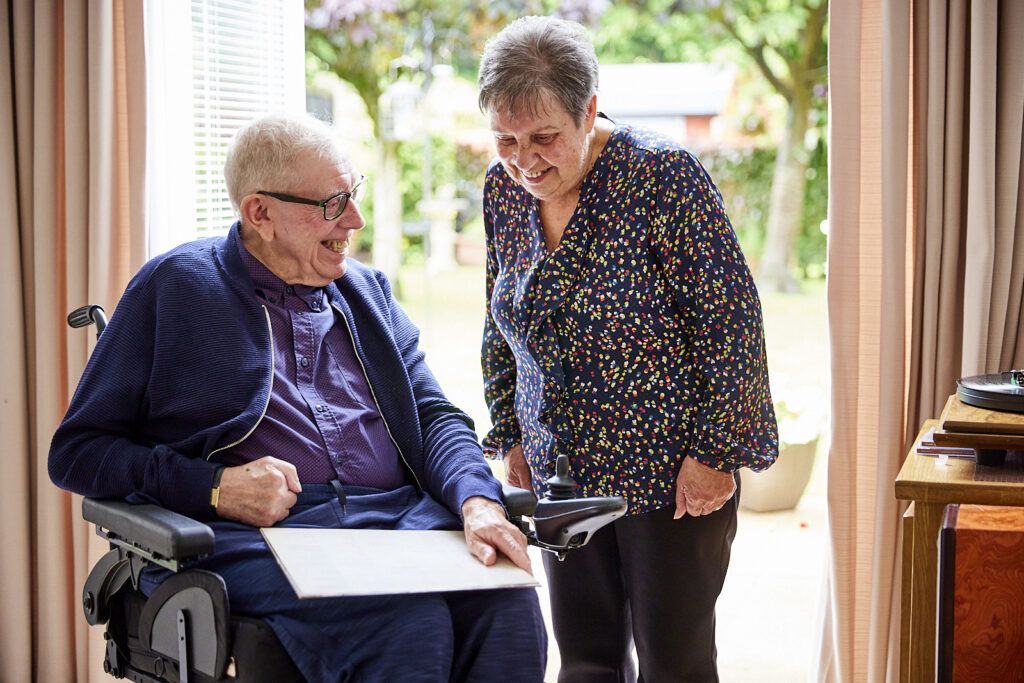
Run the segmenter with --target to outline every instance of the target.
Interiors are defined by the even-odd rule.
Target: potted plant
[[[755,472],[746,468],[740,470],[741,493],[740,506],[751,511],[766,512],[792,509],[796,507],[811,476],[820,433],[821,421],[811,402],[804,403],[791,400],[775,400],[774,406],[779,429],[779,458],[768,470]]]

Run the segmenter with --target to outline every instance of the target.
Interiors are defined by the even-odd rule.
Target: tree
[[[768,82],[787,102],[788,108],[783,136],[779,144],[773,180],[771,202],[765,245],[758,274],[759,286],[769,291],[796,291],[800,289],[791,274],[792,258],[800,225],[806,187],[806,176],[811,154],[805,142],[813,107],[816,88],[825,87],[827,54],[825,31],[828,4],[825,0],[794,0],[788,11],[775,10],[781,4],[762,0],[749,0],[745,2],[723,2],[708,9],[708,16],[742,47]]]
[[[606,6],[605,0],[373,0],[307,0],[306,49],[319,65],[352,85],[361,97],[374,124],[379,156],[374,203],[374,263],[391,277],[397,273],[401,210],[394,188],[399,187],[397,143],[387,135],[386,112],[381,110],[382,97],[400,69],[410,71],[413,79],[424,92],[431,79],[430,65],[440,60],[452,65],[458,75],[475,81],[480,54],[486,41],[514,18],[527,14],[553,14],[584,22],[592,22]]]
[[[508,21],[533,6],[529,0],[463,0],[459,3],[436,0],[323,0],[319,2],[307,2],[306,29],[306,51],[325,69],[352,85],[359,94],[374,125],[379,161],[374,187],[374,264],[394,279],[398,269],[402,219],[399,195],[395,190],[400,182],[396,140],[389,136],[381,105],[383,94],[401,70],[424,92],[431,76],[430,66],[440,59],[452,64],[460,74],[474,78],[479,54],[486,40]]]
[[[595,42],[601,59],[631,61],[637,57],[658,61],[683,61],[706,60],[715,49],[732,47],[735,55],[748,61],[775,93],[784,98],[787,108],[785,123],[776,158],[765,242],[758,272],[759,285],[765,291],[795,291],[800,288],[790,272],[806,193],[806,176],[812,151],[804,142],[809,129],[823,119],[819,107],[826,84],[826,0],[643,0],[639,2],[613,6],[602,18]]]
[[[399,185],[396,143],[382,135],[381,97],[400,65],[409,64],[421,84],[431,76],[425,68],[439,55],[463,76],[474,80],[479,56],[485,41],[514,17],[532,13],[561,15],[590,25],[599,57],[603,61],[706,61],[713,54],[747,62],[786,103],[787,115],[776,158],[764,247],[758,271],[759,284],[765,291],[795,291],[799,287],[790,272],[806,194],[806,176],[811,153],[804,141],[809,130],[823,122],[820,105],[825,85],[827,0],[640,0],[617,3],[594,0],[323,0],[307,3],[306,51],[324,67],[356,87],[375,126],[380,156],[375,198],[375,260],[390,276],[396,272],[401,214],[393,189]]]

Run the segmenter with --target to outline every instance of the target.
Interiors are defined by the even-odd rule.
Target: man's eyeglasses
[[[277,192],[265,191],[257,191],[256,194],[268,196],[285,202],[305,204],[320,207],[323,211],[325,220],[334,220],[343,214],[350,199],[358,204],[362,197],[364,184],[368,178],[362,175],[351,190],[338,193],[320,201]]]

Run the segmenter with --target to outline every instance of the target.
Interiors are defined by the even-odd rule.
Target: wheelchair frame
[[[187,567],[214,552],[214,535],[210,526],[156,505],[135,505],[122,501],[84,498],[83,518],[96,526],[97,534],[109,542],[111,548],[93,567],[83,587],[82,608],[89,625],[106,624],[104,671],[117,678],[127,678],[138,683],[190,682],[225,681],[266,680],[267,669],[261,665],[253,676],[246,670],[239,671],[232,650],[240,631],[277,642],[271,630],[261,620],[231,615],[225,583],[216,573]],[[503,501],[512,523],[525,533],[528,542],[563,559],[567,551],[585,545],[594,532],[625,513],[627,505],[621,497],[575,498],[576,484],[568,474],[568,457],[560,454],[556,464],[556,475],[547,481],[547,494],[539,500],[533,492],[502,484]],[[96,323],[98,339],[108,321],[99,305],[86,305],[68,315],[68,324],[76,329]],[[151,563],[175,572],[146,599],[139,589],[141,571]],[[273,679],[302,678],[278,642],[278,670]],[[144,601],[132,634],[133,608]],[[265,648],[258,645],[248,649],[258,652]],[[212,634],[212,638],[200,638],[195,634]]]

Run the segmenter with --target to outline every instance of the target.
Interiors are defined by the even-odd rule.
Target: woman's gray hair
[[[507,26],[487,43],[482,56],[478,79],[480,109],[486,113],[492,111],[515,117],[522,110],[534,115],[539,113],[542,92],[557,99],[579,126],[584,121],[588,104],[598,87],[598,62],[591,40],[585,28],[577,23],[551,17],[528,16],[518,19]]]
[[[296,168],[298,159],[308,152],[321,158],[338,159],[342,156],[333,136],[333,131],[327,124],[308,115],[271,114],[251,121],[238,130],[229,148],[224,168],[224,175],[230,199],[237,213],[241,199],[257,191],[282,191],[287,189]]]

